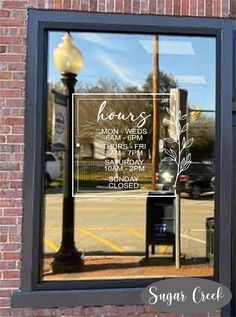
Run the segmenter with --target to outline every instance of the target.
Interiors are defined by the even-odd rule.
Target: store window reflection
[[[46,162],[45,175],[45,192],[43,272],[42,280],[101,279],[149,277],[184,275],[189,276],[209,276],[214,274],[213,266],[215,165],[215,68],[216,60],[215,39],[208,37],[187,36],[90,33],[72,33],[74,44],[80,51],[83,57],[83,66],[78,75],[75,87],[73,143],[73,185],[75,186],[73,234],[76,248],[82,253],[83,261],[77,271],[59,274],[53,268],[52,264],[61,246],[65,221],[63,217],[63,198],[66,186],[65,175],[68,171],[64,141],[60,129],[64,130],[63,112],[68,109],[68,92],[54,63],[53,53],[65,34],[61,32],[49,32],[47,124],[45,158]],[[147,197],[150,191],[176,191],[177,184],[180,196],[180,257],[181,267],[177,271],[173,256],[174,246],[162,244],[150,247],[150,258],[145,262],[146,220]],[[135,119],[141,112],[149,116],[143,127],[148,131],[137,141],[127,143],[126,129],[137,128]],[[117,177],[132,177],[138,178],[138,188],[119,188],[113,191],[108,179]],[[114,170],[111,162],[122,162],[133,159],[142,161],[142,167],[135,171]],[[98,133],[102,130],[117,129],[121,139],[104,141],[105,136]],[[108,106],[103,108],[103,118],[108,118],[112,111],[114,120],[98,120],[97,111],[106,97]],[[181,126],[176,129],[183,129],[178,142],[173,122],[178,116]],[[168,224],[163,222],[155,227],[157,234],[164,234]],[[117,157],[111,150],[119,147],[121,151]],[[179,153],[181,168],[176,164]],[[62,116],[54,117],[57,109]],[[175,222],[174,218],[173,223],[173,233],[175,238]],[[55,132],[55,123],[59,129],[59,134]],[[127,123],[132,116],[132,127]],[[171,99],[173,95],[177,96],[175,100]],[[170,110],[174,113],[172,120]]]

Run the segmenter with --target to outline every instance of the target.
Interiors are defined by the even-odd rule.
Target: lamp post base
[[[82,271],[84,262],[83,260],[83,256],[82,252],[79,252],[75,247],[69,248],[67,248],[63,246],[61,246],[58,252],[57,252],[51,265],[53,273],[57,274],[62,273],[74,273]]]

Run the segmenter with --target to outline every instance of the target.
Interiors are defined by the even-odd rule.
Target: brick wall
[[[225,17],[236,16],[236,0],[89,0],[17,0],[13,1],[5,0],[0,0],[0,247],[0,316],[18,316],[22,317],[30,316],[129,316],[155,316],[155,312],[151,308],[142,306],[129,306],[117,307],[113,306],[95,307],[81,307],[70,309],[10,309],[10,295],[13,290],[19,288],[20,284],[21,231],[22,209],[22,189],[23,157],[25,90],[25,75],[27,8],[31,7],[38,8],[109,12],[143,14],[156,14],[194,16],[210,16]]]

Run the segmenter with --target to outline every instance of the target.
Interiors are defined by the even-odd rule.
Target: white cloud
[[[194,50],[191,42],[189,41],[185,41],[159,40],[159,54],[163,54],[180,55],[195,55],[195,51]],[[153,41],[151,40],[141,40],[140,43],[143,47],[148,53],[152,54],[153,48]]]
[[[94,55],[97,60],[101,63],[102,63],[122,81],[123,83],[138,86],[140,89],[142,85],[142,82],[136,80],[134,72],[131,69],[126,66],[122,66],[119,62],[114,61],[114,59],[108,54],[101,50],[96,50]]]
[[[206,84],[207,82],[206,78],[204,77],[206,76],[198,75],[174,75],[174,76],[178,81],[178,82],[182,83],[193,84]]]
[[[118,45],[119,44],[115,41],[111,39],[113,38],[106,39],[101,35],[97,33],[91,33],[87,32],[89,33],[81,33],[77,34],[77,37],[78,39],[82,39],[90,42],[101,46],[107,49],[111,50],[116,50],[125,51],[126,49],[124,46]]]

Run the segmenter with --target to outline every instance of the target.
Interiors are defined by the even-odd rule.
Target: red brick
[[[219,0],[213,0],[213,15],[216,17],[220,17],[221,15],[221,4]]]
[[[3,259],[6,260],[19,260],[21,257],[21,252],[18,251],[14,252],[6,251],[8,252],[3,252]],[[0,287],[1,285],[1,280],[0,282]]]
[[[1,28],[0,29],[0,36],[5,35],[9,34],[8,33],[9,28],[3,27]]]
[[[5,53],[6,51],[6,46],[0,45],[0,53]]]
[[[53,8],[56,9],[62,9],[62,1],[60,0],[54,0],[53,4]]]
[[[20,126],[13,126],[12,129],[12,134],[23,134],[24,132],[24,126],[22,125]]]
[[[17,54],[1,54],[0,57],[0,62],[19,62],[20,60],[20,58],[21,56]]]
[[[107,0],[107,12],[114,12],[115,6],[115,0]]]
[[[22,210],[18,208],[13,208],[11,209],[7,209],[3,210],[3,216],[14,217],[21,216],[22,214]],[[21,183],[22,185],[22,180]]]
[[[19,90],[9,89],[7,90],[0,90],[0,97],[7,97],[5,98],[12,97],[18,97],[20,96],[20,92]]]
[[[22,39],[20,37],[10,36],[12,37],[6,36],[1,36],[0,39],[0,43],[3,44],[16,44],[14,45],[19,44],[17,45],[22,44]]]
[[[97,9],[97,0],[90,0],[90,11],[95,11],[96,13]]]
[[[81,0],[81,10],[84,11],[88,11],[89,7],[89,1],[87,0]]]
[[[25,100],[24,100],[20,98],[16,98],[12,99],[10,98],[6,100],[6,107],[23,107],[25,103]]]
[[[21,226],[17,225],[19,226],[10,226],[9,229],[9,234],[19,234],[20,231],[21,233]]]
[[[180,13],[180,0],[175,0],[174,3],[174,15],[180,15],[181,11]]]
[[[193,16],[197,16],[197,0],[191,0],[190,3],[190,15]]]
[[[173,15],[173,1],[175,0],[166,0],[166,3],[165,14],[169,15]]]
[[[8,10],[0,10],[0,17],[9,17],[10,13],[10,11]]]
[[[17,19],[19,18],[23,18],[25,20],[27,17],[27,11],[25,10],[19,9],[21,10],[17,9],[11,9],[10,13],[10,17],[13,18]]]
[[[0,234],[0,242],[7,242],[7,235],[5,234]]]
[[[14,72],[13,75],[13,79],[20,80],[25,80],[25,76],[26,78],[25,73],[26,72]]]
[[[64,0],[63,5],[63,9],[68,10],[70,10],[72,6],[72,1],[70,0]]]
[[[213,3],[212,5],[212,0],[207,0],[206,3],[206,16],[210,16],[208,17],[212,16],[212,7]]]
[[[22,135],[10,135],[8,136],[7,137],[7,143],[23,143],[24,141],[24,136]]]
[[[20,277],[20,272],[17,270],[13,270],[15,271],[9,271],[3,272],[3,278],[6,279],[19,279]]]
[[[19,288],[20,284],[20,281],[18,280],[0,280],[0,287],[3,288],[9,288],[7,289],[15,288]],[[1,312],[2,311],[0,308],[0,315],[1,317],[4,316],[6,315],[2,315]]]
[[[123,0],[116,0],[115,7],[115,11],[118,12],[123,12],[124,9],[123,4]]]
[[[6,134],[10,133],[10,129],[11,130],[9,126],[1,126],[0,124],[0,133],[5,134]]]
[[[205,0],[198,0],[198,16],[204,16],[205,14]]]
[[[26,53],[26,46],[24,45],[8,45],[8,53],[18,53],[18,54],[22,53]]]
[[[9,161],[11,156],[12,155],[8,154],[3,153],[5,154],[0,153],[0,161]]]
[[[7,172],[1,172],[0,170],[0,180],[18,180],[22,178],[22,172],[13,172],[15,171]],[[11,148],[14,146],[11,145],[0,145],[1,149],[4,149],[4,151],[6,146],[7,146]],[[20,146],[16,146],[20,148]],[[15,145],[14,147],[16,147]],[[9,152],[11,152],[10,150]]]
[[[25,19],[7,18],[3,18],[5,19],[1,19],[1,26],[11,26],[9,27],[18,26],[24,26],[26,22]]]
[[[13,153],[11,157],[11,161],[23,162],[24,160],[24,154],[20,153]]]
[[[8,1],[4,0],[6,1],[3,1],[2,7],[5,8],[12,9],[16,9],[27,8],[27,1],[23,1],[19,0],[18,1],[14,0],[16,1],[11,0],[10,2],[10,0]]]
[[[98,5],[98,11],[101,12],[105,12],[106,10],[106,1],[104,0],[99,0]]]
[[[72,0],[72,10],[80,10],[80,0]]]
[[[0,135],[0,143],[5,143],[6,141],[6,137],[2,135]]]
[[[230,4],[228,0],[222,0],[222,16],[225,17],[229,17],[230,15]]]
[[[131,0],[128,0],[124,1],[124,12],[127,13],[131,13]]]
[[[2,308],[11,306],[10,305],[10,298],[0,298],[0,307]]]
[[[133,315],[131,316],[135,315],[135,306],[119,306],[118,309],[118,313],[122,315],[122,316],[131,315]]]
[[[19,89],[24,89],[25,87],[25,81],[19,80],[11,80],[10,83],[9,81],[7,87],[10,89],[14,89],[12,88]]]
[[[182,0],[182,10],[181,15],[186,16],[190,15],[189,14],[189,4],[190,0]]]
[[[21,243],[21,235],[13,234],[9,236],[9,242],[17,242]]]
[[[163,15],[165,12],[165,1],[163,0],[161,0],[157,2],[157,14]],[[172,2],[171,0],[167,0],[166,7],[168,6],[169,9],[169,7],[171,2]],[[170,14],[169,12],[168,14]]]
[[[22,246],[18,243],[4,243],[3,242],[1,251],[13,251],[11,252],[15,251],[19,251],[20,250],[20,246]]]
[[[11,309],[9,308],[0,308],[0,315],[1,317],[5,317],[12,316],[11,311]]]
[[[9,63],[9,70],[14,71],[24,71],[25,69],[25,63]]]
[[[140,11],[140,12],[145,14],[146,12],[146,14],[149,13],[149,0],[141,0],[140,8],[141,6]]]
[[[156,14],[157,12],[157,2],[155,1],[150,1],[150,5],[149,3],[150,9],[150,14]]]
[[[9,82],[5,81],[0,81],[0,89],[7,88],[7,83]],[[1,109],[0,111],[0,116],[1,114]],[[2,115],[3,115],[3,114],[2,113]]]
[[[10,72],[0,72],[0,80],[4,79],[9,80],[12,78],[12,73]]]
[[[18,189],[19,190],[13,189],[7,189],[3,190],[4,189],[0,190],[0,198],[4,198],[9,199],[9,198],[14,199],[23,197],[22,196],[22,190]],[[1,218],[0,216],[0,224],[5,224],[5,223],[2,223],[2,219],[3,219],[3,222],[6,222],[5,219],[6,218]],[[6,223],[6,224],[10,224],[11,223]]]
[[[0,217],[0,225],[15,225],[16,223],[16,218],[14,217]]]
[[[22,125],[24,125],[24,118],[22,117],[16,118],[18,117],[9,117],[8,119],[7,117],[5,121],[7,125],[13,125],[11,126],[15,125],[13,126],[19,125],[17,126]]]
[[[132,13],[136,13],[136,14],[140,13],[141,0],[133,0],[133,2]]]
[[[0,290],[0,298],[9,297],[10,297],[11,293],[11,291],[9,290]]]

